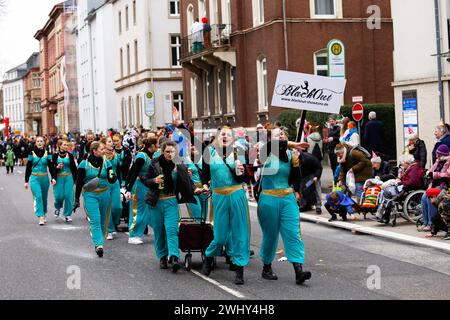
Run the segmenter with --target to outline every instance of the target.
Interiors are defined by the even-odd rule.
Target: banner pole
[[[296,143],[297,142],[301,142],[303,128],[306,121],[306,116],[307,112],[306,110],[302,110],[300,125],[297,131]]]

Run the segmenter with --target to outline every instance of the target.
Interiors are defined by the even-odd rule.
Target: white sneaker
[[[65,222],[67,222],[68,223],[73,222],[72,218],[69,216],[70,217],[65,217]]]
[[[139,238],[135,237],[133,238],[129,238],[128,243],[129,244],[138,245],[143,244],[143,241]]]
[[[60,215],[60,209],[55,209],[54,215],[57,219]]]
[[[41,226],[45,225],[45,222],[44,217],[39,217],[38,219],[40,227]]]
[[[108,240],[114,240],[114,238],[113,233],[108,233],[107,236],[106,240],[107,239]]]

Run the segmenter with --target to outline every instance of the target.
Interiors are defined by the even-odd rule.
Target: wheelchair
[[[392,186],[384,190],[379,210],[382,215],[382,219],[381,222],[388,224],[392,223],[392,227],[396,226],[397,218],[401,217],[407,221],[415,224],[419,224],[422,218],[421,200],[426,191],[426,187],[420,188],[413,190],[405,190],[399,191],[396,186]]]

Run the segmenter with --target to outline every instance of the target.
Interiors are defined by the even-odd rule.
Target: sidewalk
[[[328,220],[331,216],[323,206],[321,215],[316,214],[315,211],[301,212],[301,220],[326,225],[332,227],[348,230],[355,234],[366,234],[385,238],[393,240],[442,250],[450,253],[450,241],[442,239],[446,233],[439,232],[437,236],[430,238],[424,237],[429,232],[418,232],[414,224],[399,217],[396,226],[382,224],[371,220],[372,215],[368,213],[366,221],[363,215],[356,215],[360,220],[343,222],[338,216],[338,221],[328,222]],[[325,165],[322,177],[322,197],[324,205],[325,194],[331,191],[328,187],[332,181],[331,169]],[[249,204],[254,207],[258,207],[256,203],[252,202]]]

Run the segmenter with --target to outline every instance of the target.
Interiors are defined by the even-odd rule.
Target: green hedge
[[[383,122],[384,126],[383,134],[384,132],[382,147],[381,151],[387,155],[392,159],[395,159],[396,151],[396,133],[395,110],[394,104],[364,104],[364,118],[361,122],[361,138],[364,134],[364,126],[368,121],[368,116],[369,112],[374,111],[377,113],[377,119]],[[301,115],[301,111],[293,110],[286,110],[279,114],[277,118],[281,123],[289,129],[289,134],[291,139],[295,139],[297,132],[296,125],[295,127],[296,121]],[[321,128],[325,127],[329,114],[314,112],[307,112],[307,119],[308,121],[321,124]],[[352,105],[346,105],[341,108],[341,115],[349,117],[352,119]]]

